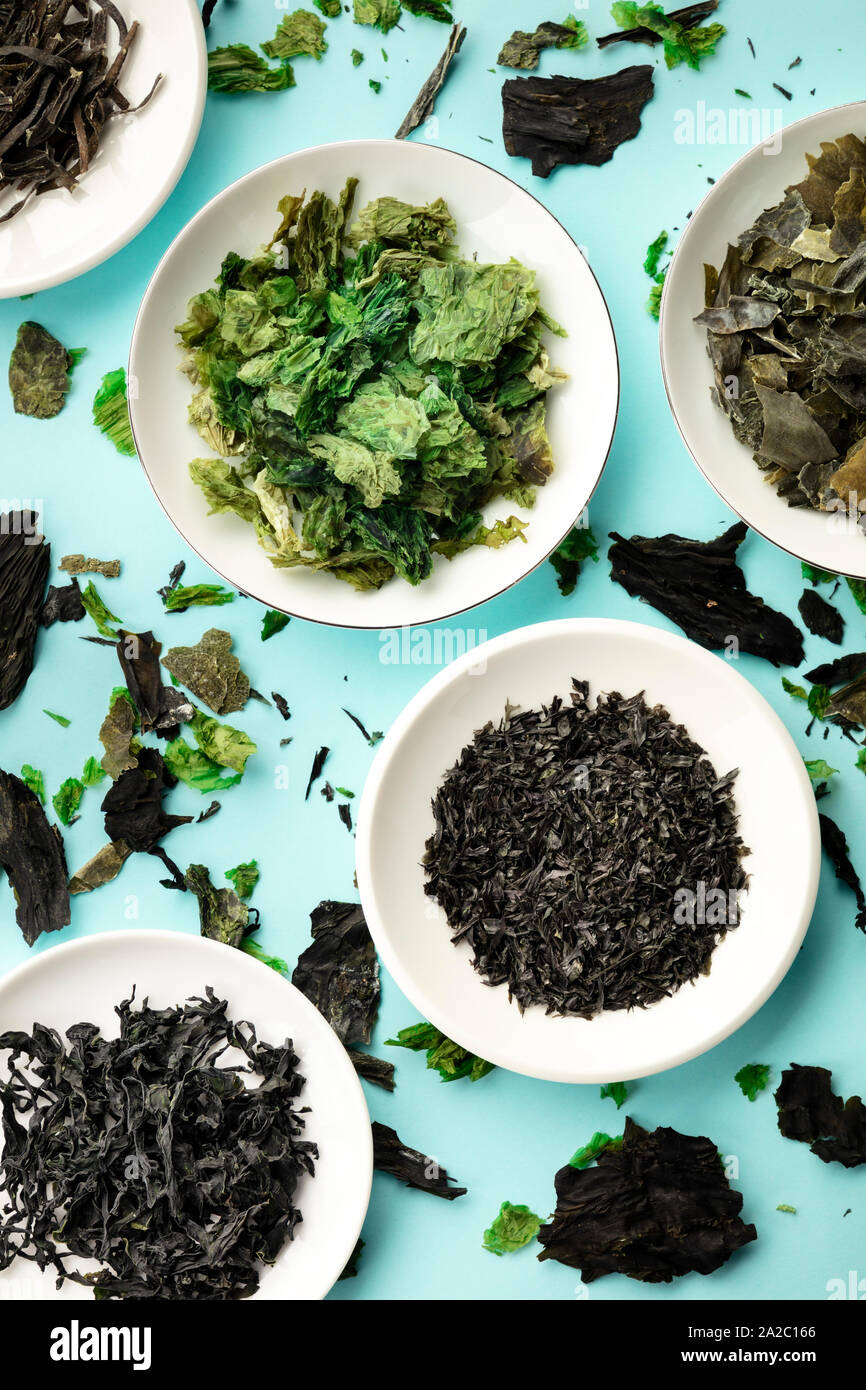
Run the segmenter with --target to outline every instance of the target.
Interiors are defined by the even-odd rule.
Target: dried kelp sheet
[[[142,733],[153,731],[161,738],[173,739],[178,736],[180,723],[190,723],[196,714],[195,707],[179,690],[162,682],[160,664],[161,644],[151,631],[139,634],[120,629],[117,652],[128,690],[138,712]]]
[[[34,652],[44,593],[50,566],[50,547],[38,530],[38,513],[22,510],[0,514],[0,711],[10,706],[21,692],[33,668]]]
[[[239,949],[249,929],[250,910],[233,889],[223,887],[218,889],[213,885],[207,868],[200,864],[191,864],[185,875],[185,885],[198,899],[201,935]]]
[[[191,822],[194,817],[169,815],[162,809],[162,800],[167,790],[176,785],[176,780],[167,768],[158,749],[143,746],[137,753],[135,766],[122,772],[106,794],[101,808],[105,816],[105,831],[110,841],[123,841],[132,851],[147,851],[175,827]]]
[[[647,1283],[667,1282],[690,1271],[708,1275],[725,1263],[735,1251],[756,1238],[756,1228],[741,1221],[742,1194],[730,1188],[717,1146],[709,1138],[685,1135],[664,1126],[649,1133],[627,1117],[621,1148],[605,1147],[594,1166],[581,1169],[566,1164],[555,1176],[557,1207],[551,1222],[542,1226],[537,1237],[544,1248],[538,1259],[554,1259],[579,1271],[584,1284],[610,1273],[620,1273]]]
[[[69,884],[69,894],[74,895],[92,891],[117,877],[126,861],[133,851],[122,840],[105,844],[80,870],[74,874]]]
[[[314,942],[300,956],[292,976],[292,982],[322,1013],[344,1044],[369,1043],[380,1000],[379,962],[361,907],[357,904],[323,900],[311,913],[311,931]]]
[[[196,695],[216,714],[221,716],[242,709],[250,696],[250,681],[240,667],[239,659],[231,653],[232,637],[227,631],[212,628],[206,631],[198,643],[190,647],[176,647],[169,650],[161,662],[174,677]]]
[[[395,139],[404,139],[414,130],[429,119],[433,112],[436,99],[444,84],[451,64],[461,48],[467,33],[467,28],[454,24],[445,50],[437,65],[421,89],[416,99],[396,133]]]
[[[508,155],[531,158],[533,174],[546,178],[559,163],[600,165],[610,160],[620,144],[635,137],[640,129],[642,110],[653,94],[653,67],[648,64],[628,67],[614,74],[593,79],[556,77],[547,78],[507,79],[503,86],[503,135]]]
[[[375,1170],[390,1174],[409,1187],[418,1189],[448,1200],[453,1200],[467,1192],[465,1187],[451,1186],[455,1182],[437,1160],[403,1144],[395,1130],[374,1120],[372,1124],[374,1163]]]
[[[819,821],[822,847],[833,865],[836,877],[850,889],[855,898],[857,909],[855,925],[866,934],[866,898],[858,875],[850,859],[846,837],[837,824],[827,815],[819,813]]]
[[[682,29],[687,30],[702,24],[718,7],[718,0],[702,0],[702,2],[671,11],[664,15],[666,21],[679,25]],[[597,38],[596,43],[600,49],[622,41],[641,43],[651,46],[663,42],[662,35],[643,25],[637,25],[633,28],[616,30]]]
[[[827,663],[822,663],[806,673],[806,679],[816,685],[823,685],[830,687],[846,684],[855,680],[860,676],[866,675],[866,651],[851,653]]]
[[[811,1151],[827,1163],[838,1162],[848,1169],[866,1163],[866,1107],[859,1096],[852,1096],[845,1102],[832,1091],[832,1071],[816,1066],[801,1066],[792,1063],[790,1068],[782,1072],[781,1082],[775,1094],[780,1132],[787,1138],[810,1144]]]
[[[84,618],[85,610],[81,597],[81,592],[77,580],[73,578],[67,586],[49,586],[45,598],[39,618],[40,625],[46,628],[57,622],[77,622]]]
[[[633,596],[643,599],[678,625],[693,640],[711,650],[726,649],[734,637],[741,651],[765,658],[775,665],[798,665],[804,658],[802,634],[790,619],[747,590],[745,576],[737,561],[737,551],[748,530],[741,521],[710,543],[668,534],[658,538],[634,536],[627,540],[614,531],[610,534],[615,543],[610,549],[611,576]]]
[[[70,922],[70,905],[67,884],[67,869],[62,838],[57,827],[50,825],[38,797],[17,776],[0,770],[0,865],[6,874],[15,897],[16,920],[28,945],[32,946],[42,933],[59,930]]]
[[[69,373],[73,360],[64,345],[41,325],[32,321],[25,321],[19,327],[15,346],[10,357],[9,372],[9,385],[16,413],[40,419],[54,418],[63,407],[70,386]]]
[[[798,602],[798,610],[805,625],[812,634],[839,645],[843,642],[845,621],[839,611],[812,588],[806,588]]]

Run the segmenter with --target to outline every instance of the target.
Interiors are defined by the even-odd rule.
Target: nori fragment
[[[455,1181],[436,1160],[403,1144],[395,1130],[374,1120],[372,1127],[375,1170],[390,1174],[409,1187],[424,1191],[448,1200],[453,1200],[467,1192],[465,1187],[449,1185]]]
[[[42,933],[57,931],[70,922],[70,906],[67,879],[68,874],[62,838],[58,828],[50,825],[38,797],[21,779],[0,769],[0,866],[5,871],[15,898],[15,917],[27,944],[31,947]]]
[[[11,511],[0,515],[0,710],[9,708],[24,687],[33,668],[36,638],[50,564],[50,546],[37,530],[38,514],[30,511]]]
[[[642,109],[653,95],[653,67],[648,64],[628,67],[616,73],[593,79],[559,77],[506,79],[502,89],[504,142],[508,155],[531,158],[533,174],[546,178],[559,163],[600,165],[610,160],[620,144],[635,137],[640,129]]]
[[[45,598],[39,618],[40,625],[47,628],[58,622],[77,622],[85,617],[85,609],[81,600],[81,592],[77,581],[74,577],[67,586],[49,586]]]
[[[859,1096],[852,1096],[845,1102],[832,1091],[832,1071],[816,1066],[802,1066],[792,1063],[790,1068],[783,1071],[780,1085],[775,1093],[780,1131],[784,1137],[809,1144],[812,1151],[826,1163],[837,1162],[849,1169],[866,1163],[866,1107]]]
[[[345,1046],[356,1043],[369,1044],[380,1001],[379,962],[361,907],[357,904],[325,900],[311,912],[311,932],[314,942],[300,954],[291,982],[311,1001],[327,1020]]]
[[[544,1248],[538,1260],[554,1259],[579,1271],[584,1284],[610,1273],[621,1273],[646,1283],[669,1283],[673,1278],[692,1272],[708,1274],[721,1267],[736,1250],[756,1238],[756,1229],[741,1220],[742,1195],[730,1188],[716,1145],[707,1137],[689,1136],[663,1126],[649,1133],[627,1117],[621,1148],[605,1148],[594,1167],[579,1169],[567,1164],[556,1173],[557,1208],[551,1222],[541,1227],[537,1237]]]
[[[798,604],[798,609],[805,625],[812,634],[825,639],[837,645],[841,644],[844,634],[844,619],[837,609],[830,604],[813,588],[807,588],[803,593]]]

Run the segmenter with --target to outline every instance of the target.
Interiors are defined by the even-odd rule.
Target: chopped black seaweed
[[[395,1086],[394,1074],[395,1069],[393,1064],[375,1056],[350,1047],[346,1049],[349,1057],[358,1075],[369,1083],[374,1084],[390,1092],[394,1092]]]
[[[84,618],[85,610],[81,600],[81,593],[77,580],[73,578],[67,586],[49,586],[39,619],[41,626],[50,627],[56,622],[77,622]]]
[[[314,942],[300,955],[291,981],[322,1013],[344,1045],[369,1042],[379,1006],[380,991],[378,958],[361,907],[352,903],[323,901],[311,912],[311,932]]]
[[[162,660],[163,664],[175,678],[193,692],[216,714],[221,716],[242,709],[249,697],[250,681],[241,669],[239,659],[231,652],[232,638],[228,632],[213,628],[206,631],[196,646],[171,648]]]
[[[392,1175],[407,1186],[450,1200],[466,1194],[467,1188],[449,1185],[455,1181],[439,1164],[437,1160],[403,1144],[395,1130],[374,1120],[372,1126],[375,1169]]]
[[[15,346],[11,355],[9,369],[9,384],[15,412],[36,418],[47,419],[55,417],[63,407],[70,386],[69,373],[74,360],[63,345],[41,325],[28,320],[20,325]],[[0,188],[2,188],[2,154],[0,154]],[[2,107],[0,107],[0,127],[2,127]],[[0,68],[4,59],[0,55]]]
[[[314,757],[305,793],[305,801],[308,800],[312,788],[321,775],[325,763],[329,755],[330,749],[326,746],[322,746],[317,752]]]
[[[653,69],[651,64],[627,67],[617,73],[593,79],[556,77],[546,78],[508,79],[503,86],[503,135],[508,155],[531,158],[533,174],[546,178],[559,163],[600,165],[610,160],[620,144],[635,137],[639,133],[642,109],[653,95]]]
[[[338,807],[339,818],[349,832],[352,832],[353,824],[351,810],[347,803],[341,803]]]
[[[834,867],[836,877],[854,893],[857,909],[855,925],[866,934],[866,900],[860,880],[849,858],[847,841],[845,835],[834,821],[826,815],[819,813],[819,820],[822,846]]]
[[[866,1163],[866,1107],[859,1096],[852,1096],[845,1103],[832,1090],[832,1073],[825,1068],[814,1066],[801,1066],[792,1063],[790,1069],[783,1071],[780,1085],[775,1094],[779,1128],[784,1137],[809,1144],[812,1151],[826,1163],[837,1162],[849,1169]]]
[[[160,885],[166,888],[185,892],[187,887],[183,873],[178,866],[168,855],[164,848],[160,845],[155,845],[147,852],[162,861],[170,876],[169,878],[160,880]]]
[[[665,21],[677,24],[686,31],[702,24],[718,7],[718,0],[702,0],[702,3],[696,3],[664,14]],[[597,38],[596,43],[600,49],[615,43],[625,41],[654,45],[662,42],[662,35],[645,26],[637,25],[631,28],[620,29]]]
[[[231,888],[217,888],[213,885],[207,868],[200,864],[191,864],[187,870],[185,877],[186,886],[198,900],[201,935],[239,949],[250,928],[251,911],[236,892]]]
[[[28,945],[32,946],[42,933],[59,930],[70,922],[70,905],[67,884],[67,869],[62,838],[57,827],[50,825],[37,795],[20,778],[0,770],[0,866],[5,872],[14,895],[16,920]]]
[[[149,746],[138,750],[134,766],[122,772],[106,794],[101,808],[105,815],[105,831],[110,841],[122,841],[131,851],[147,851],[175,827],[192,822],[193,817],[166,814],[161,805],[165,792],[176,784],[176,780],[167,768],[159,751]]]
[[[74,576],[84,573],[97,573],[106,578],[114,578],[119,576],[121,571],[121,560],[113,560],[105,561],[75,553],[62,557],[59,566],[60,570]]]
[[[840,646],[844,635],[844,620],[838,610],[821,597],[814,588],[805,589],[798,603],[798,609],[805,625],[811,633]]]
[[[647,1283],[665,1282],[692,1272],[708,1274],[722,1266],[735,1251],[756,1238],[756,1229],[741,1220],[742,1194],[730,1188],[717,1147],[709,1138],[685,1135],[664,1126],[649,1133],[627,1117],[621,1148],[605,1147],[595,1166],[582,1169],[567,1164],[556,1173],[556,1211],[550,1223],[542,1226],[537,1237],[544,1248],[538,1260],[554,1259],[580,1271],[582,1281],[587,1284],[607,1274],[620,1273]]]
[[[451,31],[445,51],[434,69],[422,87],[416,99],[396,133],[395,138],[404,139],[415,129],[429,119],[434,109],[436,99],[445,82],[451,63],[459,52],[467,33],[466,28],[456,24]]]
[[[612,531],[611,536],[615,543],[609,550],[612,578],[623,586],[629,594],[649,603],[682,628],[688,637],[711,650],[726,649],[732,637],[737,639],[741,651],[765,658],[775,665],[798,665],[804,658],[802,634],[787,616],[775,610],[747,590],[745,576],[736,559],[738,548],[748,532],[742,521],[709,543],[670,534],[657,538],[634,536],[629,540]]]
[[[287,701],[283,695],[275,691],[271,691],[271,697],[277,709],[284,720],[289,720],[291,717],[291,712]]]
[[[50,547],[38,530],[38,514],[30,511],[12,511],[0,515],[0,711],[11,705],[25,686],[33,668],[34,652],[44,593],[50,566]]]
[[[821,664],[806,673],[806,679],[815,684],[830,687],[849,683],[866,672],[866,652],[857,652],[838,658],[831,662]]]
[[[221,803],[215,799],[204,812],[203,811],[198,817],[196,822],[201,823],[210,819],[221,809]]]

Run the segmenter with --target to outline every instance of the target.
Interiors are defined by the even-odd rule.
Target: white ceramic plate
[[[128,24],[137,19],[141,26],[121,75],[120,88],[133,107],[147,94],[157,73],[162,72],[164,80],[148,105],[138,113],[113,117],[106,128],[95,161],[74,192],[55,190],[36,196],[19,215],[0,227],[0,298],[23,295],[58,285],[100,264],[127,243],[150,221],[172,192],[187,163],[199,131],[206,97],[207,66],[206,45],[199,11],[194,0],[121,0],[120,7]],[[16,200],[7,193],[1,209],[5,210]]]
[[[261,1039],[276,1044],[291,1036],[306,1080],[300,1103],[310,1106],[305,1136],[320,1146],[315,1177],[303,1176],[297,1190],[297,1203],[304,1218],[272,1267],[263,1267],[257,1299],[310,1300],[322,1298],[340,1275],[356,1243],[366,1213],[372,1178],[372,1139],[368,1112],[357,1076],[340,1041],[313,1005],[291,984],[268,967],[237,950],[200,937],[173,932],[133,930],[100,934],[48,949],[0,981],[0,1029],[30,1029],[36,1020],[61,1031],[79,1021],[94,1022],[110,1036],[117,1036],[116,1005],[136,987],[136,999],[147,997],[155,1008],[173,1006],[211,986],[219,997],[228,999],[230,1017],[252,1021]],[[93,1299],[84,1289],[70,1282],[55,1292],[53,1272],[40,1273],[35,1265],[20,1259],[0,1275],[0,1299]],[[79,1261],[79,1267],[94,1270],[99,1266]]]
[[[547,1080],[589,1083],[631,1079],[661,1071],[699,1055],[740,1027],[774,991],[796,955],[814,907],[820,867],[819,829],[815,802],[803,761],[778,716],[731,664],[681,637],[631,622],[580,618],[527,627],[481,645],[434,677],[406,707],[381,745],[364,789],[357,829],[357,876],[366,918],[384,964],[413,1005],[446,1034],[484,1058],[515,1071]],[[644,689],[648,703],[662,702],[709,754],[719,775],[739,766],[735,795],[742,838],[751,851],[743,865],[752,878],[741,905],[739,925],[715,948],[710,974],[645,1010],[604,1012],[592,1019],[548,1017],[540,1005],[521,1012],[508,1002],[506,986],[492,988],[473,970],[469,945],[453,945],[445,917],[423,890],[422,852],[435,827],[430,799],[476,728],[501,717],[506,701],[536,709],[557,694],[567,698],[572,677],[590,681],[590,696],[615,690],[627,696]]]
[[[727,249],[763,210],[783,199],[785,188],[807,176],[806,153],[820,154],[820,144],[851,132],[866,137],[866,101],[826,110],[799,121],[750,150],[719,179],[693,214],[679,242],[666,277],[660,312],[660,343],[662,370],[669,403],[683,440],[697,464],[717,493],[746,523],[782,549],[824,570],[866,578],[866,536],[845,517],[821,513],[806,507],[790,509],[767,482],[747,447],[737,440],[723,411],[711,400],[712,368],[706,349],[706,331],[692,320],[703,309],[704,285],[703,262],[720,267]]]
[[[619,378],[615,340],[604,298],[585,260],[567,232],[542,205],[508,179],[473,160],[443,149],[405,141],[371,140],[327,145],[283,157],[248,174],[207,204],[168,249],[146,292],[134,331],[129,365],[132,425],[140,458],[161,505],[184,539],[223,578],[272,607],[309,619],[348,627],[379,628],[429,622],[479,604],[514,584],[547,557],[579,517],[601,474],[613,436],[617,410]],[[228,250],[249,254],[270,237],[278,221],[276,202],[288,192],[321,189],[336,197],[350,174],[360,178],[355,207],[386,193],[416,204],[444,197],[457,221],[460,250],[491,262],[515,257],[536,270],[543,303],[571,334],[551,340],[552,360],[571,374],[571,380],[550,393],[550,432],[557,468],[530,513],[501,498],[486,509],[487,522],[514,513],[530,521],[526,545],[517,540],[499,550],[477,547],[449,562],[437,556],[433,574],[416,588],[397,578],[375,593],[359,593],[327,573],[273,568],[250,526],[234,515],[209,515],[205,498],[188,476],[188,462],[209,452],[186,417],[191,387],[179,370],[174,326],[185,317],[186,300],[212,283]]]

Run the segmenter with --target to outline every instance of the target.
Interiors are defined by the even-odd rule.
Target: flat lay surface
[[[551,405],[557,505],[537,504],[542,540],[457,556],[445,580],[455,593],[481,567],[493,594],[536,563],[576,519],[600,465],[611,411],[611,350],[594,276],[611,312],[620,363],[620,412],[609,461],[587,508],[600,559],[584,561],[575,591],[565,598],[546,560],[508,591],[461,614],[409,629],[414,602],[436,616],[465,606],[415,590],[391,606],[392,584],[369,596],[320,573],[323,613],[308,609],[263,643],[263,605],[239,593],[223,607],[167,611],[157,592],[183,560],[183,584],[250,584],[188,532],[189,548],[165,514],[138,459],[123,456],[92,425],[91,402],[105,374],[126,365],[141,301],[170,244],[214,196],[264,164],[332,141],[390,141],[447,41],[448,27],[408,13],[386,36],[344,14],[328,21],[326,54],[294,58],[291,90],[208,95],[199,139],[174,191],[136,239],[88,273],[27,300],[0,300],[0,359],[7,361],[23,319],[37,319],[69,349],[83,349],[63,412],[48,421],[16,415],[7,392],[0,403],[0,511],[32,506],[51,545],[51,584],[67,583],[57,564],[68,553],[122,561],[119,578],[87,575],[120,625],[171,646],[193,646],[210,627],[229,631],[242,668],[263,697],[229,718],[258,744],[240,785],[216,792],[218,815],[174,828],[165,848],[178,865],[207,864],[216,887],[239,861],[258,860],[259,946],[293,966],[310,942],[309,914],[321,900],[356,901],[355,828],[365,780],[377,752],[345,713],[386,734],[411,698],[454,658],[515,629],[562,619],[616,619],[679,635],[676,625],[611,581],[608,534],[716,538],[737,520],[689,457],[666,400],[643,257],[663,228],[672,248],[714,180],[772,129],[862,96],[862,14],[858,0],[829,0],[818,16],[806,0],[723,0],[715,17],[728,31],[699,70],[666,68],[660,49],[622,43],[598,51],[593,40],[614,28],[607,3],[573,7],[593,37],[586,49],[542,52],[537,75],[603,76],[633,63],[651,63],[656,86],[637,133],[602,166],[559,167],[545,180],[503,149],[501,85],[518,74],[495,63],[510,32],[564,17],[538,0],[455,0],[454,15],[469,31],[430,118],[409,139],[431,146],[437,167],[451,150],[507,176],[551,212],[567,236],[537,208],[544,303],[572,334],[550,350],[576,378]],[[788,934],[775,958],[792,962],[780,985],[740,1029],[701,1056],[635,1082],[621,1111],[593,1085],[540,1080],[498,1067],[478,1080],[442,1084],[422,1055],[385,1045],[421,1015],[382,966],[382,1005],[369,1050],[396,1063],[395,1092],[363,1086],[370,1115],[447,1168],[468,1194],[444,1203],[375,1172],[357,1276],[335,1284],[331,1299],[536,1300],[821,1299],[863,1265],[864,1201],[860,1176],[780,1136],[772,1094],[790,1063],[828,1067],[843,1097],[866,1088],[862,1002],[866,939],[855,927],[855,900],[823,858],[816,908],[798,950],[796,910],[773,899],[748,931]],[[648,1131],[662,1125],[713,1140],[759,1236],[709,1278],[693,1273],[664,1286],[613,1275],[583,1287],[576,1271],[524,1249],[499,1259],[481,1247],[483,1234],[506,1199],[546,1218],[555,1205],[554,1174],[597,1131],[620,1134],[627,1114]],[[102,749],[97,736],[121,672],[114,651],[79,639],[96,634],[90,618],[39,631],[34,669],[23,694],[0,714],[0,766],[17,775],[24,763],[42,770],[49,798]],[[802,756],[839,769],[821,806],[846,833],[855,869],[866,875],[866,781],[855,744],[818,721],[781,684],[845,652],[866,650],[866,618],[844,584],[832,600],[847,621],[841,648],[805,631],[805,662],[782,669],[738,649],[694,658],[721,674],[707,696],[708,711],[724,703],[726,684],[741,676],[776,712]],[[134,853],[113,882],[72,898],[71,924],[28,948],[16,924],[13,892],[0,875],[0,1027],[30,1025],[39,1016],[33,990],[26,997],[33,1019],[6,1019],[3,975],[70,942],[159,931],[197,939],[200,925],[194,895],[161,887],[162,864]],[[129,395],[149,474],[199,452],[182,416],[188,392],[171,334],[188,292],[204,288],[228,250],[252,251],[260,218],[239,207],[178,281],[177,318],[166,301]],[[718,748],[719,775],[739,760],[760,785],[761,834],[774,843],[781,894],[809,893],[813,862],[785,862],[785,836],[805,787],[799,766],[781,757],[775,726],[768,747]],[[738,551],[749,589],[796,621],[805,582],[799,561],[751,530]],[[419,834],[435,786],[407,778],[391,788],[386,807],[390,857],[416,875]],[[267,41],[287,7],[263,0],[216,5],[207,46]],[[496,231],[486,228],[469,186],[454,201],[459,228],[467,206],[479,231],[457,242],[534,264],[530,223]],[[78,819],[62,832],[71,874],[106,842],[98,805],[109,783],[85,791]],[[729,226],[732,235],[779,198],[790,174],[765,157],[767,188]],[[771,1065],[770,1088],[748,1102],[733,1077],[747,1063]],[[182,783],[169,793],[170,812],[195,818],[213,799]],[[318,187],[305,155],[301,186],[267,191],[261,241],[271,236],[276,196]],[[684,308],[681,325],[705,391],[703,335]],[[378,172],[372,194],[401,190],[402,150]],[[785,511],[743,450],[744,486],[763,491],[762,506]],[[319,791],[327,778],[351,813],[352,830]],[[112,1005],[132,983],[126,960],[112,974]],[[366,631],[351,601],[383,603]],[[327,747],[323,776],[304,799],[312,762]],[[741,107],[757,114],[750,130],[726,117]],[[6,246],[22,233],[0,226],[0,276]],[[487,718],[499,718],[505,691],[495,686]],[[467,731],[457,721],[448,747],[456,757]],[[238,961],[244,992],[253,988],[250,962]],[[692,257],[690,278],[702,309],[699,264]],[[479,167],[477,187],[505,187]],[[292,717],[282,720],[271,692],[284,696]],[[435,179],[426,196],[448,198],[449,188]],[[190,51],[187,98],[198,79]],[[696,715],[694,733],[717,750]],[[187,961],[171,1000],[187,988]],[[160,119],[157,98],[140,122]],[[544,699],[534,672],[526,693]],[[711,436],[730,434],[721,413]],[[270,1004],[255,1021],[266,1036]],[[571,675],[594,679],[579,659]],[[761,993],[757,973],[743,997]],[[712,411],[695,407],[695,429]]]

